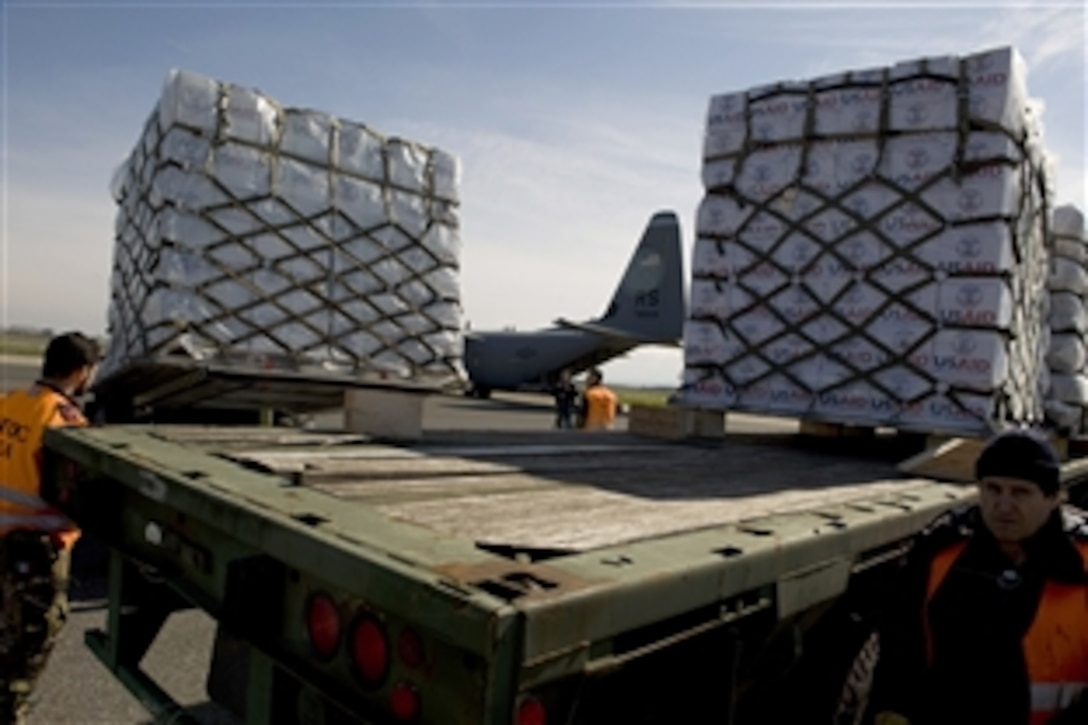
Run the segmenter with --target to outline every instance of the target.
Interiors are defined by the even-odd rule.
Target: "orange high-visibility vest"
[[[69,548],[79,538],[79,531],[72,522],[40,498],[42,443],[45,428],[71,426],[84,426],[89,423],[75,404],[61,393],[44,386],[37,385],[28,390],[12,392],[0,399],[0,536],[18,529],[26,529],[47,532],[56,536]]]
[[[583,427],[587,429],[603,429],[611,427],[616,417],[617,397],[613,392],[603,386],[594,386],[587,389],[584,394],[586,401],[586,416]]]
[[[1088,586],[1048,581],[1044,586],[1034,620],[1022,640],[1022,646],[1030,691],[1031,713],[1028,725],[1043,725],[1072,703],[1078,694],[1088,689]],[[966,542],[959,542],[941,551],[932,562],[928,581],[926,602],[927,606],[954,563],[966,547]],[[932,664],[934,647],[927,617],[925,620],[928,659]],[[1088,542],[1076,542],[1084,566],[1088,570]]]

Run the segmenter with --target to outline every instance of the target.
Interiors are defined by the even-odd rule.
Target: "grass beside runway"
[[[654,407],[662,407],[666,405],[668,397],[675,392],[674,389],[664,388],[609,386],[618,397],[621,404],[629,406],[636,405]]]
[[[44,351],[49,340],[48,336],[17,332],[0,332],[0,356],[23,357],[40,357]]]

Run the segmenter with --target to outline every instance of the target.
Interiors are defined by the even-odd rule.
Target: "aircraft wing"
[[[634,345],[645,344],[655,344],[680,346],[681,340],[666,340],[662,341],[650,340],[603,324],[592,322],[575,322],[560,317],[553,323],[564,329],[573,329],[594,334],[610,339]]]

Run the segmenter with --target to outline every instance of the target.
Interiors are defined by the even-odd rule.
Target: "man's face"
[[[95,375],[97,371],[97,365],[92,366],[86,366],[78,372],[79,381],[73,393],[74,397],[80,397],[86,394],[94,380]]]
[[[1059,504],[1058,495],[1045,496],[1038,485],[1022,479],[1003,477],[988,477],[980,480],[980,508],[984,523],[997,540],[1004,543],[1019,543],[1031,537],[1042,527]]]

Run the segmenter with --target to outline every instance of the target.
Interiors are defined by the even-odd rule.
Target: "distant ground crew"
[[[69,612],[68,593],[71,552],[80,534],[75,525],[40,498],[42,442],[45,428],[89,424],[75,400],[87,392],[101,357],[97,343],[79,333],[67,333],[51,340],[44,355],[41,378],[27,389],[14,391],[0,398],[0,595],[0,723],[26,723],[31,692],[45,668],[56,639],[66,621]]]
[[[578,392],[572,381],[570,371],[564,370],[561,374],[553,390],[556,406],[556,428],[563,429],[570,429],[574,427],[574,417],[578,396]]]
[[[871,701],[876,725],[943,725],[962,722],[995,725],[1068,725],[1088,722],[1088,514],[1060,503],[1060,460],[1046,440],[1027,432],[1017,431],[994,437],[976,461],[980,504],[941,516],[917,537],[887,618],[880,630],[880,653]]]
[[[599,369],[594,368],[588,374],[586,388],[582,395],[581,408],[579,418],[581,428],[587,430],[604,430],[612,428],[616,417],[618,400],[614,392],[603,384],[603,375]]]

